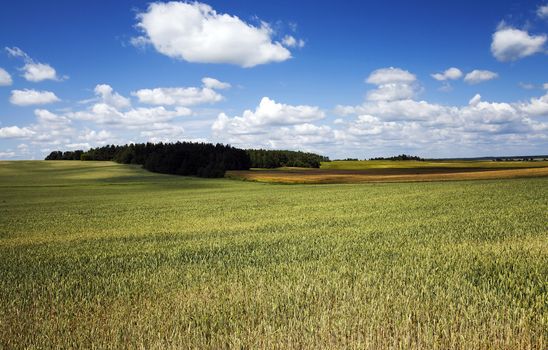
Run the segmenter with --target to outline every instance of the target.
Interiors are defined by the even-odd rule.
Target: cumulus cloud
[[[23,90],[11,90],[10,102],[15,105],[22,106],[48,104],[60,101],[60,100],[53,92],[47,91],[39,91],[31,89],[27,89]]]
[[[0,138],[24,138],[32,136],[34,133],[33,131],[26,127],[21,128],[17,126],[8,126],[10,127],[6,127],[0,128]]]
[[[23,67],[24,73],[23,77],[27,80],[33,82],[39,82],[45,80],[61,80],[59,79],[56,72],[54,68],[47,64],[37,63],[28,63]]]
[[[323,146],[330,144],[334,140],[332,128],[327,125],[319,125],[315,123],[325,118],[325,114],[319,107],[306,105],[290,105],[276,102],[265,96],[254,110],[245,110],[241,116],[230,117],[223,113],[219,114],[212,126],[213,136],[218,140],[243,147],[254,147],[276,149],[289,149],[311,151],[318,151]]]
[[[477,84],[486,81],[494,79],[498,77],[498,74],[494,72],[486,70],[472,70],[474,71],[468,73],[464,78],[464,81],[469,84]]]
[[[202,78],[203,87],[165,87],[150,89],[142,89],[132,92],[132,95],[137,97],[141,103],[156,105],[165,105],[190,106],[202,104],[211,104],[221,101],[225,98],[215,90],[229,89],[232,86],[228,83],[209,77]]]
[[[531,98],[529,102],[518,104],[519,109],[529,115],[536,116],[543,116],[548,117],[548,91],[546,94],[540,97],[536,98]]]
[[[114,137],[114,136],[111,131],[103,130],[89,130],[89,129],[84,131],[84,133],[79,136],[79,139],[82,140],[89,142],[96,143],[104,143],[108,140]]]
[[[423,101],[419,101],[412,98],[392,100],[375,100],[367,99],[359,106],[337,106],[335,112],[346,117],[337,119],[332,124],[336,128],[332,130],[330,144],[342,147],[348,152],[369,152],[374,154],[380,150],[387,152],[420,152],[424,154],[443,156],[455,156],[455,146],[460,154],[475,155],[480,148],[484,153],[499,152],[510,149],[527,151],[533,149],[543,149],[548,141],[548,91],[544,96],[532,98],[527,101],[515,103],[484,101],[478,93],[464,106],[445,105]]]
[[[415,75],[405,70],[398,68],[390,67],[388,68],[383,68],[373,71],[366,80],[367,83],[377,85],[377,88],[368,92],[367,99],[371,101],[389,101],[406,99],[414,97],[418,92],[418,87],[417,80]]]
[[[459,79],[462,77],[463,73],[458,68],[452,67],[441,73],[436,73],[431,75],[433,78],[439,81],[454,80]]]
[[[543,51],[543,47],[547,40],[547,35],[530,35],[527,31],[505,26],[503,22],[492,36],[491,50],[492,54],[497,60],[505,62],[508,61],[514,61]]]
[[[13,81],[10,74],[5,70],[2,68],[0,68],[0,86],[7,86],[11,85]]]
[[[104,84],[100,84],[95,87],[94,91],[96,96],[99,97],[102,102],[107,105],[120,109],[126,108],[131,106],[131,103],[129,99],[123,96],[116,92],[115,93],[113,89],[110,85]]]
[[[170,105],[189,106],[207,103],[213,103],[221,101],[223,97],[211,88],[202,88],[190,87],[186,88],[182,87],[175,87],[173,88],[165,88],[143,89],[133,92],[132,95],[136,96],[141,103],[156,105]]]
[[[380,85],[394,83],[412,83],[416,81],[416,76],[408,71],[398,68],[391,67],[385,68],[378,69],[372,72],[366,80],[366,82],[371,84]]]
[[[273,40],[273,31],[267,23],[263,22],[258,26],[254,26],[243,21],[236,16],[216,12],[211,6],[197,2],[190,3],[174,1],[166,3],[151,3],[145,12],[137,14],[137,27],[142,31],[143,35],[133,39],[132,43],[137,45],[150,44],[159,52],[170,57],[198,63],[225,63],[238,65],[244,67],[251,67],[272,62],[280,62],[291,58],[291,52],[279,42]]]
[[[66,127],[67,125],[71,124],[71,120],[63,116],[60,116],[49,111],[45,109],[37,109],[33,112],[37,118],[38,123],[42,125],[48,125],[53,128],[57,129]]]
[[[223,113],[220,114],[212,126],[212,130],[217,133],[225,131],[234,134],[258,134],[265,133],[269,127],[276,126],[302,124],[313,121],[325,118],[325,113],[315,106],[301,105],[296,106],[278,103],[267,97],[263,97],[255,110],[245,110],[241,116],[236,116],[232,118]]]
[[[37,62],[28,55],[18,47],[11,47],[13,48],[5,47],[6,50],[10,56],[15,57],[20,57],[25,61],[25,65],[20,69],[24,72],[23,77],[28,81],[34,82],[38,82],[46,80],[50,80],[59,81],[67,78],[65,75],[62,79],[58,76],[56,71],[51,65],[43,63]]]
[[[184,128],[178,125],[174,125],[170,123],[154,123],[146,130],[140,131],[140,136],[144,138],[149,142],[173,142],[178,141],[184,138]]]
[[[157,122],[164,122],[169,121],[177,117],[187,116],[192,113],[189,109],[182,107],[170,110],[162,106],[150,108],[135,108],[125,111],[121,111],[114,107],[103,103],[98,103],[93,105],[90,109],[84,111],[72,112],[67,113],[67,116],[72,119],[90,121],[99,124],[121,125],[130,127],[141,126],[145,126]]]
[[[157,106],[150,108],[138,107],[132,107],[129,99],[116,92],[110,85],[102,84],[96,86],[94,90],[95,98],[86,101],[90,105],[80,110],[64,110],[60,112],[55,112],[45,109],[34,109],[35,122],[25,126],[8,126],[0,129],[0,138],[10,138],[26,140],[30,145],[39,145],[42,152],[48,152],[54,149],[85,149],[109,143],[117,144],[129,142],[128,137],[154,142],[165,141],[174,141],[182,139],[184,130],[175,119],[193,114],[191,110],[182,106],[167,108],[163,106]],[[23,150],[18,150],[18,155],[23,155]],[[208,81],[217,85],[223,83]],[[105,125],[109,127],[96,128]]]
[[[212,89],[227,89],[231,87],[231,83],[222,82],[216,79],[209,77],[204,77],[202,80],[204,87]]]

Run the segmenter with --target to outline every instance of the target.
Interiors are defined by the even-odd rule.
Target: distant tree
[[[226,170],[242,170],[249,169],[251,162],[246,151],[232,147],[228,145],[184,142],[160,143],[132,144],[120,146],[108,145],[91,149],[78,155],[79,159],[86,161],[94,160],[103,161],[114,161],[125,164],[139,164],[149,171],[172,174],[208,177],[223,177]],[[52,157],[58,157],[55,153]]]
[[[258,168],[296,167],[320,168],[321,162],[329,161],[328,157],[323,156],[316,154],[297,151],[279,150],[250,149],[246,151],[249,156],[251,163],[251,167]]]
[[[420,161],[424,161],[424,159],[420,157],[416,156],[407,155],[405,154],[401,154],[401,155],[389,157],[382,157],[370,158],[370,160],[382,160],[401,161],[407,161],[411,160]]]
[[[46,156],[45,160],[62,160],[63,154],[63,152],[61,151],[53,151],[47,156]]]
[[[54,151],[49,154],[49,155],[45,157],[45,160],[80,160],[81,156],[84,152],[81,150],[77,150],[75,151],[64,151],[66,152],[58,151]]]

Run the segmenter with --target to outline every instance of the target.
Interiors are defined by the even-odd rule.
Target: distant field
[[[297,183],[350,183],[373,182],[403,182],[426,181],[501,179],[548,176],[548,161],[537,161],[527,162],[513,161],[505,162],[483,161],[446,161],[442,162],[426,161],[334,161],[321,163],[321,169],[290,168],[266,169],[253,169],[249,171],[229,171],[226,177],[261,182]]]
[[[222,179],[203,179],[154,174],[135,167],[108,162],[48,161],[0,162],[0,348],[186,348],[209,349],[235,348],[484,349],[546,349],[548,340],[548,177],[476,181],[299,185],[287,186]]]
[[[502,161],[498,162],[494,161],[412,161],[377,161],[343,161],[323,162],[321,166],[322,169],[357,170],[395,168],[445,168],[467,168],[500,169],[533,168],[534,167],[548,167],[548,161]]]

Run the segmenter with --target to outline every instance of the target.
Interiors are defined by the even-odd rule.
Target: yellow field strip
[[[375,174],[373,175],[369,174],[333,173],[326,170],[324,174],[316,172],[312,173],[305,171],[300,172],[268,171],[231,171],[227,172],[227,177],[260,182],[299,183],[351,183],[374,182],[405,182],[438,181],[475,180],[490,179],[504,179],[548,176],[548,167],[542,168],[479,171],[446,173],[412,174],[383,175]]]

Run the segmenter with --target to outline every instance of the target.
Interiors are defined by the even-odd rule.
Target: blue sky
[[[184,2],[92,1],[7,1],[0,14],[0,159],[40,159],[52,150],[84,149],[110,143],[187,140],[230,143],[235,146],[308,150],[334,157],[369,157],[408,153],[429,157],[548,154],[548,3],[544,1],[461,1],[452,3],[436,1],[329,2],[325,1],[231,1]]]

